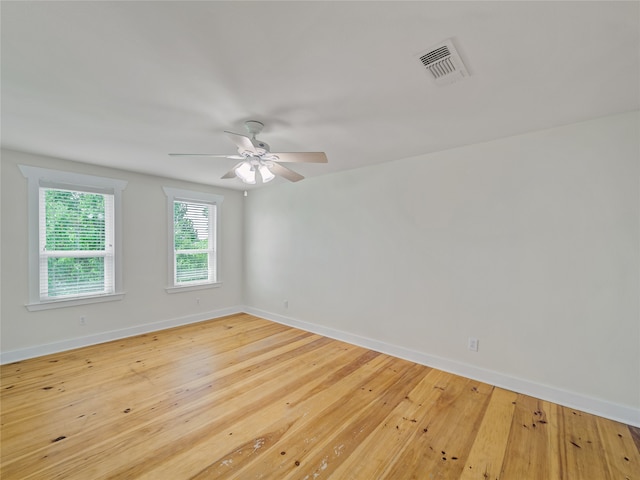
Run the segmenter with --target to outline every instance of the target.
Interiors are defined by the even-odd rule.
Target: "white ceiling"
[[[326,151],[329,164],[288,165],[308,177],[403,158],[640,108],[640,2],[328,2],[182,2],[17,2],[1,1],[2,147],[232,188],[246,188],[238,179],[223,180],[219,178],[234,165],[234,160],[169,158],[168,152],[236,153],[223,129],[245,134],[243,122],[251,118],[267,124],[260,138],[268,142],[273,151]],[[472,76],[451,86],[436,86],[418,61],[417,54],[451,37]]]

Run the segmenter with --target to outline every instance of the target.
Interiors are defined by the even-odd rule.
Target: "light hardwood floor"
[[[2,366],[1,443],[1,479],[16,479],[250,479],[465,479],[543,479],[640,479],[640,431],[632,427],[299,330],[242,314]]]

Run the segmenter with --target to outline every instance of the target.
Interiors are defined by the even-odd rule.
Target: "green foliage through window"
[[[212,264],[215,260],[212,230],[214,228],[213,215],[215,211],[215,206],[211,205],[180,201],[174,201],[174,238],[175,260],[175,284],[183,284],[193,282],[201,282],[214,281]]]
[[[41,284],[41,295],[46,297],[77,296],[104,293],[109,289],[110,269],[107,263],[112,260],[111,256],[112,246],[108,237],[108,220],[109,210],[106,203],[110,195],[48,188],[43,188],[41,198],[41,209],[44,208],[44,218],[45,228],[41,233],[41,282],[46,280],[46,287]]]
[[[98,257],[80,258],[63,257],[59,258],[48,258],[48,297],[57,297],[63,295],[69,295],[87,293],[98,293],[104,291],[104,257]]]
[[[47,189],[45,193],[46,211],[46,250],[50,251],[71,250],[105,250],[105,202],[104,195],[72,191]]]

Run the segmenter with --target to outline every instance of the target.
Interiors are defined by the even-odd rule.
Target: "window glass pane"
[[[75,295],[104,293],[105,287],[105,257],[72,258],[74,257],[62,257],[60,258],[47,258],[48,274],[48,296],[53,297]]]
[[[209,253],[199,253],[189,254],[181,253],[176,255],[176,283],[200,281],[205,281],[209,279]]]
[[[203,283],[215,281],[214,261],[215,255],[215,244],[213,232],[215,231],[215,205],[183,201],[173,201],[174,215],[174,250],[175,258],[174,285],[184,285],[188,283]]]
[[[40,299],[67,297],[114,293],[113,221],[113,195],[42,187],[40,193]]]
[[[82,192],[51,189],[46,189],[45,194],[46,224],[46,241],[45,250],[50,251],[62,251],[105,250],[105,196],[101,194],[86,193]]]
[[[176,201],[174,204],[174,238],[176,250],[186,250],[195,249],[200,250],[209,248],[209,205]]]

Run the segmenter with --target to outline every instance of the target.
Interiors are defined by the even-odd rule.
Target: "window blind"
[[[41,187],[39,191],[39,255],[40,299],[49,299],[79,297],[90,295],[109,294],[115,292],[114,265],[114,196],[109,194],[54,188]]]
[[[215,282],[216,265],[215,244],[216,204],[212,204],[183,201],[174,201],[174,285],[179,285]]]

